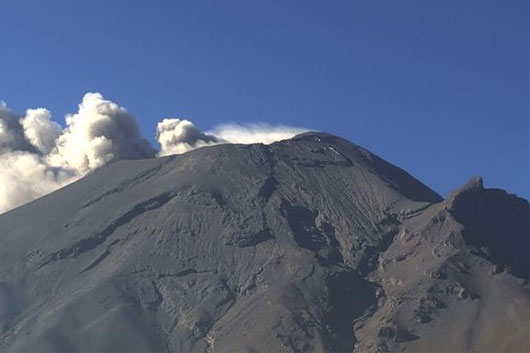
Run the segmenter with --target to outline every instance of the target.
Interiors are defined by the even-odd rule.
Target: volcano
[[[445,199],[401,169],[349,141],[324,133],[307,133],[269,145],[216,145],[164,158],[114,162],[53,193],[0,216],[0,352],[378,352],[530,352],[530,291],[529,287],[530,209],[528,201],[499,189],[486,189],[480,178],[474,178]]]

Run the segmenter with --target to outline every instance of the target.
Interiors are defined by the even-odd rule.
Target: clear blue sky
[[[167,116],[187,117],[204,130],[228,121],[281,123],[330,132],[354,141],[408,171],[443,195],[462,184],[472,175],[483,175],[487,187],[501,187],[525,197],[530,197],[529,6],[527,0],[361,1],[249,1],[224,1],[53,0],[39,1],[3,0],[0,9],[0,99],[19,112],[29,107],[47,106],[61,124],[66,113],[75,111],[83,93],[96,90],[137,114],[145,137],[153,138],[156,121]]]

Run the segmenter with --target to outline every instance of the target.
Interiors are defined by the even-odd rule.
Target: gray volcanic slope
[[[54,193],[0,216],[0,352],[449,352],[522,352],[530,350],[529,240],[530,213],[528,201],[497,189],[484,189],[480,179],[474,179],[445,200],[413,177],[352,143],[327,134],[309,133],[270,145],[218,145],[167,158],[115,162]]]

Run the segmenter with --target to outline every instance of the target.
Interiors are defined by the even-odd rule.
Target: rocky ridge
[[[486,189],[477,177],[445,200],[412,176],[353,143],[324,133],[308,133],[270,145],[219,145],[165,158],[115,162],[52,194],[0,216],[0,351],[13,352],[354,352],[516,352],[530,350],[529,242],[529,202],[498,189]]]

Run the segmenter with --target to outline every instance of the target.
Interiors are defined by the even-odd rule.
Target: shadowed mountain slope
[[[348,141],[323,133],[308,133],[270,145],[217,145],[166,158],[115,162],[52,194],[0,216],[0,352],[361,352],[389,352],[522,351],[530,349],[528,334],[530,316],[528,282],[529,202],[499,190],[483,188],[481,180],[475,179],[445,200],[402,170]]]

